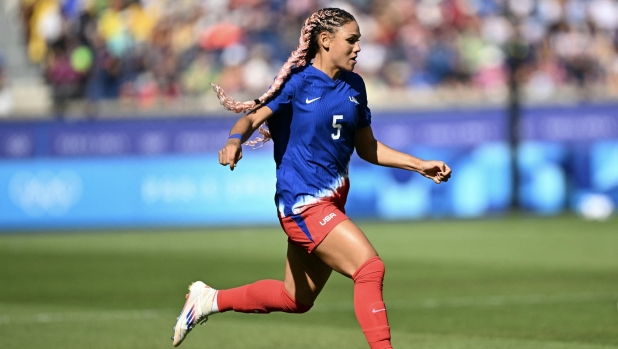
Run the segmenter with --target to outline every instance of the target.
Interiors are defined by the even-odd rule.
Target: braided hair
[[[312,60],[319,51],[318,35],[324,31],[334,35],[343,25],[356,20],[351,14],[344,10],[337,8],[324,8],[312,14],[305,22],[302,28],[297,49],[293,51],[288,59],[280,69],[276,77],[274,82],[266,92],[261,96],[253,101],[239,102],[226,95],[222,88],[218,85],[211,84],[218,98],[225,109],[239,113],[247,111],[248,112],[256,110],[272,97],[282,86],[286,80],[294,66],[299,67],[304,66]],[[259,131],[263,138],[257,138],[252,141],[245,143],[252,146],[268,141],[271,137],[265,122],[260,126]]]

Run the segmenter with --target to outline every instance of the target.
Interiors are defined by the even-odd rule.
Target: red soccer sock
[[[268,313],[276,311],[291,313],[306,313],[313,305],[306,305],[298,302],[287,292],[282,281],[272,280],[261,280],[254,283],[231,289],[218,291],[217,300],[219,311],[222,312],[233,310],[237,312],[250,313]]]
[[[392,349],[390,331],[386,310],[382,295],[383,281],[385,270],[384,264],[380,258],[376,256],[367,261],[356,271],[352,277],[354,281],[354,307],[357,319],[366,337],[371,349]]]

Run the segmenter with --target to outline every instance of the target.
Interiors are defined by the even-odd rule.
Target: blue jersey
[[[371,125],[371,114],[367,104],[366,90],[362,79],[357,73],[341,71],[338,79],[334,80],[320,70],[310,65],[293,69],[288,79],[283,86],[266,105],[273,111],[273,115],[267,121],[274,145],[274,155],[277,180],[275,200],[281,218],[302,213],[307,208],[321,202],[334,202],[342,211],[349,191],[348,168],[354,149],[356,130]]]

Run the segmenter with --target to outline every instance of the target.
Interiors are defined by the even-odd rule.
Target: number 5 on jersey
[[[335,133],[331,134],[332,139],[335,140],[339,139],[340,137],[340,133],[342,126],[336,122],[343,119],[343,115],[333,115],[333,120],[332,124],[333,128],[337,129],[336,135]]]

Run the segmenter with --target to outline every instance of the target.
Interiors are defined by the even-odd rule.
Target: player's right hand
[[[242,149],[240,141],[237,139],[229,139],[223,148],[219,151],[218,156],[219,154],[219,160],[220,164],[224,166],[229,165],[231,170],[233,171],[237,164],[240,159],[242,159]]]

